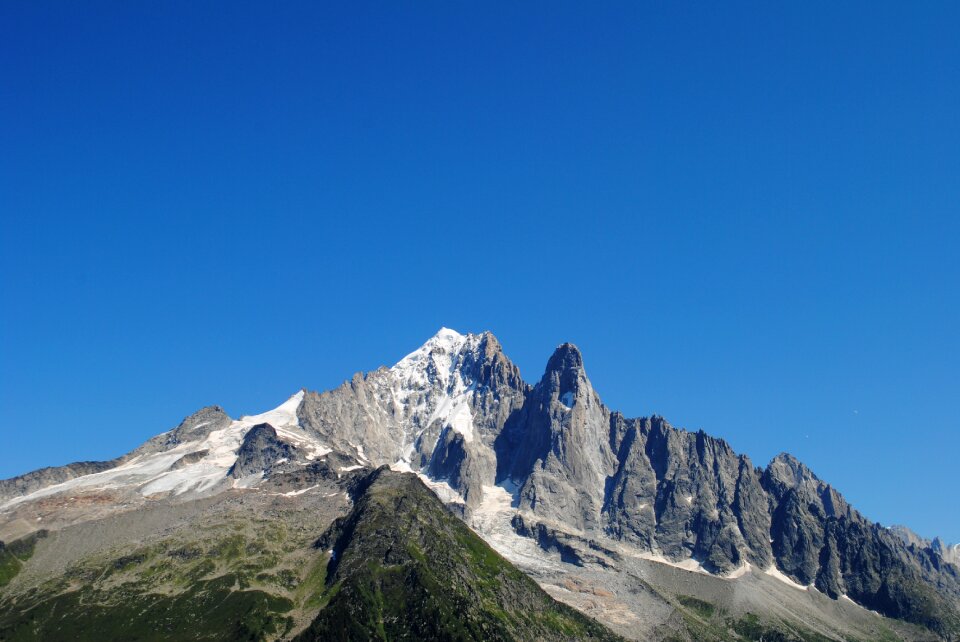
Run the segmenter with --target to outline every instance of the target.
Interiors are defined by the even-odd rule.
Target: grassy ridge
[[[198,529],[186,536],[172,537],[118,556],[89,559],[68,568],[61,576],[28,590],[0,597],[0,641],[64,640],[131,641],[180,640],[272,640],[286,634],[294,624],[293,613],[315,597],[313,591],[323,591],[323,576],[318,580],[308,572],[316,566],[325,567],[326,557],[310,547],[310,539],[292,537],[283,521],[237,519]],[[20,553],[13,561],[21,565],[26,547],[9,545],[0,554],[5,569],[9,555]]]
[[[530,579],[506,561],[445,508],[415,476],[380,471],[357,502],[351,514],[339,521],[318,544],[334,551],[327,580],[329,599],[309,628],[298,638],[299,642],[370,640],[621,640],[618,636],[576,611],[553,600]]]
[[[215,579],[198,581],[184,592],[171,596],[139,591],[107,593],[89,588],[62,593],[40,601],[22,610],[12,609],[0,615],[0,639],[12,642],[43,640],[120,640],[134,641],[191,640],[256,641],[270,639],[287,632],[293,622],[282,615],[294,608],[292,601],[262,592],[237,590],[237,578],[227,575]]]

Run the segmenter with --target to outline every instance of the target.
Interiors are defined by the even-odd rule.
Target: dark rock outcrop
[[[229,475],[234,478],[239,478],[253,474],[262,473],[268,476],[276,465],[295,458],[296,456],[294,447],[278,438],[276,430],[270,424],[262,423],[254,426],[247,432],[237,455],[237,459],[229,471]]]

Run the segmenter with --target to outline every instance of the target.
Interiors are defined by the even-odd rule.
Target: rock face
[[[946,631],[960,591],[955,573],[943,565],[949,553],[909,547],[853,510],[838,492],[789,455],[778,456],[763,470],[718,438],[677,429],[660,417],[629,419],[606,408],[587,377],[581,353],[572,343],[558,346],[536,386],[527,386],[491,334],[461,336],[445,330],[394,367],[359,376],[330,393],[307,394],[298,414],[303,426],[337,449],[362,451],[370,463],[405,466],[447,483],[460,494],[469,511],[481,505],[485,489],[496,485],[513,490],[517,531],[557,550],[565,532],[576,540],[613,540],[674,562],[692,560],[711,573],[726,574],[748,564],[761,570],[775,566],[788,577],[837,598],[845,595],[870,608]],[[921,602],[949,616],[922,616]],[[566,553],[572,560],[582,554],[570,549]]]
[[[899,537],[908,547],[913,546],[919,549],[924,549],[928,548],[934,553],[946,562],[960,566],[960,544],[951,545],[946,543],[939,537],[935,537],[930,541],[918,535],[906,526],[898,525],[889,527],[889,531]]]
[[[212,432],[225,429],[230,425],[232,420],[220,406],[208,406],[199,410],[182,420],[178,426],[149,440],[133,452],[126,456],[127,459],[137,455],[153,454],[170,450],[181,444],[202,440]]]
[[[269,475],[276,465],[296,458],[295,447],[279,439],[275,428],[266,422],[253,426],[246,434],[237,455],[237,459],[229,471],[230,476],[237,479],[251,475],[260,474]]]
[[[808,468],[791,456],[783,454],[773,460],[764,473],[763,483],[771,498],[773,550],[779,569],[802,584],[811,585],[835,599],[845,595],[871,609],[926,626],[946,636],[955,635],[960,629],[960,612],[956,609],[960,592],[960,568],[945,562],[927,542],[882,527],[872,523],[847,504],[835,489],[818,479]]]
[[[951,563],[960,567],[960,544],[949,545],[943,542],[939,537],[935,537],[932,541],[930,547],[933,551],[945,561]]]
[[[528,387],[520,377],[518,369],[506,358],[498,341],[491,333],[465,336],[443,328],[435,337],[390,369],[384,368],[362,375],[358,374],[334,390],[323,393],[307,392],[297,413],[302,428],[336,450],[357,453],[358,461],[375,465],[393,465],[414,470],[423,470],[437,478],[446,479],[470,504],[480,500],[482,486],[494,484],[497,461],[493,445],[504,424],[524,402]]]
[[[768,500],[760,482],[760,475],[746,456],[737,456],[726,442],[709,437],[704,432],[690,433],[674,429],[660,417],[632,420],[615,415],[612,421],[612,431],[619,454],[619,465],[607,488],[606,501],[607,530],[612,536],[630,541],[673,559],[694,558],[713,571],[728,572],[748,562],[764,569],[772,562],[769,534],[771,520],[768,510]]]
[[[579,530],[591,530],[602,526],[603,486],[615,469],[616,461],[609,439],[609,412],[603,405],[586,377],[580,352],[571,344],[562,344],[554,353],[541,380],[528,394],[521,411],[502,434],[499,449],[503,463],[500,467],[500,482],[507,478],[520,486],[519,506]]]
[[[540,519],[579,531],[612,538],[674,560],[695,559],[714,572],[729,572],[747,562],[764,568],[774,560],[769,542],[770,523],[769,500],[761,484],[761,474],[746,457],[736,455],[725,441],[674,429],[661,417],[629,419],[607,410],[585,375],[581,353],[571,344],[564,344],[554,353],[540,382],[529,392],[523,406],[505,426],[498,439],[498,481],[519,485],[518,508]]]

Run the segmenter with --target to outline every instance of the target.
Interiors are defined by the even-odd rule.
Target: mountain
[[[960,565],[960,544],[948,544],[938,537],[928,540],[921,537],[907,527],[902,525],[896,525],[889,527],[890,531],[899,537],[909,546],[915,546],[920,549],[930,548],[945,561]]]
[[[631,639],[798,639],[957,639],[960,634],[960,575],[955,550],[937,541],[907,541],[900,532],[870,522],[803,464],[785,453],[760,468],[721,439],[672,427],[663,417],[629,418],[607,408],[587,377],[582,355],[572,343],[558,346],[536,384],[526,383],[493,334],[465,335],[445,329],[393,366],[358,375],[326,393],[301,390],[271,412],[233,420],[216,405],[201,410],[134,451],[110,462],[91,462],[44,470],[0,483],[0,539],[14,541],[42,528],[51,534],[36,544],[37,553],[0,593],[0,609],[52,580],[52,572],[107,559],[108,551],[85,540],[96,527],[112,533],[135,516],[183,515],[183,539],[205,519],[193,512],[203,506],[227,507],[245,531],[266,516],[288,528],[301,528],[296,507],[311,507],[313,536],[334,527],[334,520],[364,520],[347,481],[382,467],[414,473],[458,518],[555,598],[592,616]],[[290,600],[290,626],[275,624],[266,637],[290,637],[302,631],[318,603],[263,583],[254,573],[233,589]],[[144,530],[139,540],[117,531],[109,552],[121,558],[157,534]],[[372,579],[348,563],[340,580],[366,596]],[[177,585],[186,586],[243,570],[217,562],[215,570]],[[348,549],[352,560],[381,553],[369,543]],[[359,626],[369,612],[352,611]],[[51,550],[61,540],[70,554]],[[104,600],[109,589],[92,583]],[[68,585],[64,594],[87,585]]]
[[[554,601],[538,585],[499,555],[461,521],[447,511],[437,497],[413,474],[392,472],[384,466],[362,481],[362,491],[349,514],[337,520],[317,544],[330,552],[331,560],[327,570],[325,604],[308,628],[297,637],[297,641],[370,640],[606,640],[613,641],[622,639],[573,609]]]

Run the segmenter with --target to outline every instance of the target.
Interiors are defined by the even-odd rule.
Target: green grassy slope
[[[333,551],[326,584],[325,606],[307,630],[297,639],[302,642],[352,640],[620,640],[618,636],[578,612],[553,600],[530,579],[499,555],[441,504],[416,476],[380,470],[374,473],[351,513],[337,522],[317,545]]]

